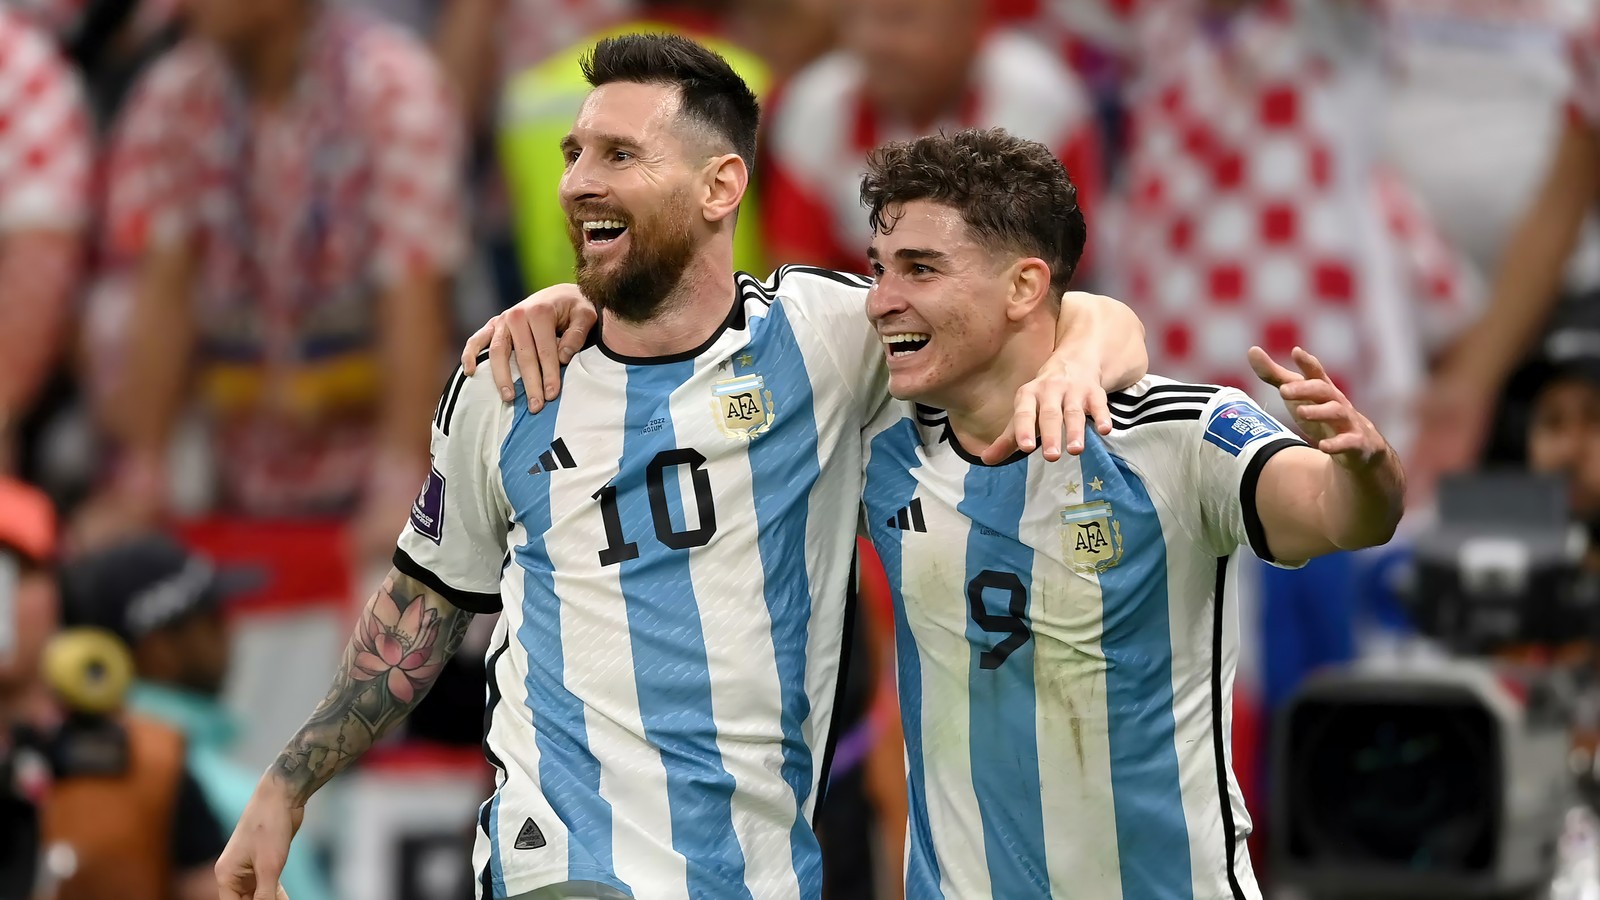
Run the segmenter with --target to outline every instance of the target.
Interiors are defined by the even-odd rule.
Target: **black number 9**
[[[1031,637],[1031,631],[1023,617],[1027,608],[1027,589],[1015,573],[984,570],[970,581],[967,590],[972,619],[985,632],[1008,635],[990,650],[983,651],[980,657],[980,668],[990,670],[1000,667],[1010,655],[1025,644]],[[1005,615],[989,613],[984,601],[984,592],[988,588],[1008,593]]]

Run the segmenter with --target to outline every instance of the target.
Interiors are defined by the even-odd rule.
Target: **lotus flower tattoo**
[[[387,585],[375,598],[372,615],[365,617],[351,675],[353,679],[360,681],[384,680],[389,692],[400,702],[408,704],[414,700],[418,691],[430,685],[444,664],[444,658],[431,662],[439,632],[439,613],[419,600],[412,601],[402,613]]]

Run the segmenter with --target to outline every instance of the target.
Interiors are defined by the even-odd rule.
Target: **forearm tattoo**
[[[437,679],[443,666],[461,645],[474,614],[460,609],[413,579],[393,569],[363,611],[327,695],[278,758],[272,769],[301,803],[373,745],[411,712]]]

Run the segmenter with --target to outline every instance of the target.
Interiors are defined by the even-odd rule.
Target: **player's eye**
[[[563,156],[567,169],[575,164],[579,156],[580,151],[575,148],[571,148],[563,151]]]
[[[625,162],[632,158],[632,154],[626,151],[620,150],[615,150],[611,152],[612,162]]]
[[[872,262],[870,265],[870,271],[874,279],[881,277],[885,270],[882,264],[878,262]]]
[[[911,268],[913,275],[925,275],[932,274],[936,271],[929,266],[922,264],[913,264]]]

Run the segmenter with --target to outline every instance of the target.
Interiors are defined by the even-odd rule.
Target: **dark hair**
[[[889,233],[895,224],[885,213],[886,206],[924,199],[956,208],[977,240],[992,250],[1007,250],[1043,259],[1051,269],[1051,290],[1057,299],[1064,292],[1078,263],[1086,241],[1085,221],[1077,202],[1077,191],[1061,162],[1043,144],[1014,136],[1002,128],[973,129],[887,144],[871,152],[861,186],[861,202],[870,209],[870,223],[875,233]]]
[[[680,113],[724,138],[750,169],[754,167],[760,106],[752,90],[721,55],[684,36],[660,33],[640,33],[604,38],[579,62],[587,82],[594,87],[615,82],[676,86],[681,96]]]

